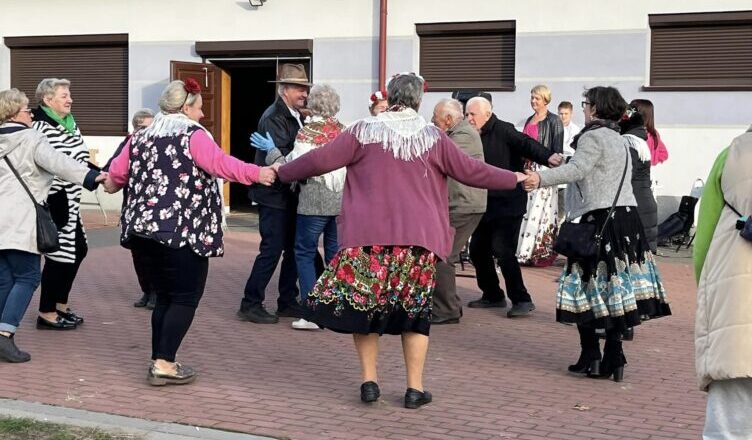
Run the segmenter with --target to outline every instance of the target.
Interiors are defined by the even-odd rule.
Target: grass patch
[[[29,439],[40,440],[141,440],[141,436],[130,434],[107,431],[95,428],[87,428],[43,422],[26,418],[0,417],[0,437],[4,440],[25,440]]]

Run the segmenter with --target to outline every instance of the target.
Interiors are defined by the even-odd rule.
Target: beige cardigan
[[[752,243],[743,239],[734,227],[738,217],[730,208],[724,207],[714,233],[702,270],[698,287],[695,335],[696,367],[700,388],[706,391],[712,381],[739,378],[752,378]],[[748,132],[735,139],[730,147],[721,179],[722,192],[726,200],[743,214],[752,214],[752,132]]]
[[[93,183],[93,178],[99,173],[89,170],[87,166],[54,149],[43,134],[33,129],[26,129],[8,134],[0,134],[0,226],[0,250],[13,249],[39,254],[36,243],[36,214],[34,206],[28,195],[9,168],[4,158],[7,156],[38,202],[45,202],[55,175],[64,180],[79,184],[84,184],[84,180]],[[21,126],[15,123],[5,123],[0,127]]]

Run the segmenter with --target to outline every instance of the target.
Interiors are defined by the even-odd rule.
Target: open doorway
[[[276,97],[276,84],[270,82],[276,79],[278,64],[288,62],[304,64],[309,73],[310,59],[279,60],[274,57],[264,59],[235,59],[209,60],[220,68],[229,76],[230,91],[223,96],[229,96],[230,106],[224,105],[225,109],[229,108],[229,134],[223,126],[224,136],[229,136],[230,142],[229,152],[232,156],[249,163],[253,163],[256,151],[250,144],[249,138],[252,133],[257,130],[259,119],[268,106],[272,104]],[[243,212],[253,210],[252,203],[248,197],[248,186],[237,183],[230,183],[229,198],[230,211]]]

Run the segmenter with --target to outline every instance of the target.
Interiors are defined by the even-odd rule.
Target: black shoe
[[[29,354],[18,349],[14,341],[13,335],[7,337],[0,335],[0,359],[12,363],[20,363],[27,362],[32,358]]]
[[[600,365],[601,359],[599,353],[597,358],[593,356],[587,356],[582,352],[576,364],[571,365],[568,367],[568,371],[575,374],[600,375]]]
[[[368,403],[377,401],[380,396],[380,391],[379,387],[377,383],[372,381],[368,381],[363,383],[360,388],[361,392],[360,397],[362,401]]]
[[[241,308],[237,313],[237,315],[240,319],[260,324],[273,324],[278,322],[279,318],[275,315],[268,313],[263,306],[256,306],[245,309]]]
[[[153,365],[149,368],[147,379],[150,385],[156,386],[173,385],[179,385],[191,383],[196,379],[197,373],[190,367],[184,366],[176,362],[177,370],[175,374],[160,373]]]
[[[304,314],[304,310],[302,306],[296,302],[294,302],[284,307],[278,307],[276,314],[279,318],[280,317],[303,318]]]
[[[148,300],[145,306],[146,310],[152,310],[155,308],[157,299],[157,295],[154,293],[152,293],[148,295]]]
[[[633,341],[634,339],[634,328],[632,327],[628,327],[622,334],[622,340],[627,341]]]
[[[601,363],[599,375],[591,374],[592,377],[609,378],[613,376],[613,380],[616,382],[622,382],[624,375],[624,367],[627,363],[623,351],[620,347],[621,342],[619,342],[619,347],[615,349],[609,349],[609,347],[604,348],[604,355]]]
[[[64,311],[57,310],[58,316],[63,318],[68,321],[73,322],[77,325],[83,324],[84,320],[82,317],[73,312],[70,308],[66,308],[66,310]]]
[[[142,297],[137,301],[133,303],[134,307],[141,308],[146,307],[147,304],[149,299],[149,294],[145,293],[143,293]]]
[[[510,318],[518,317],[529,316],[531,312],[535,310],[535,305],[531,302],[522,302],[514,305],[507,313],[507,317]]]
[[[77,326],[75,322],[69,321],[61,316],[58,316],[55,321],[49,321],[41,317],[37,317],[36,327],[37,329],[48,330],[71,330],[76,328]]]
[[[490,301],[482,298],[477,300],[471,301],[468,303],[468,307],[473,308],[506,308],[507,305],[505,297],[497,301]]]
[[[436,325],[455,324],[459,324],[460,320],[460,318],[435,318],[435,317],[431,319],[431,325]]]
[[[420,391],[411,388],[407,388],[404,399],[404,404],[405,408],[416,409],[423,405],[430,403],[432,400],[432,395],[427,391],[420,392]]]

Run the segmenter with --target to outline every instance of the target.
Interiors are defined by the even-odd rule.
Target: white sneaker
[[[314,323],[301,318],[293,322],[292,323],[292,327],[293,329],[304,330],[317,330],[321,328],[318,325]]]

